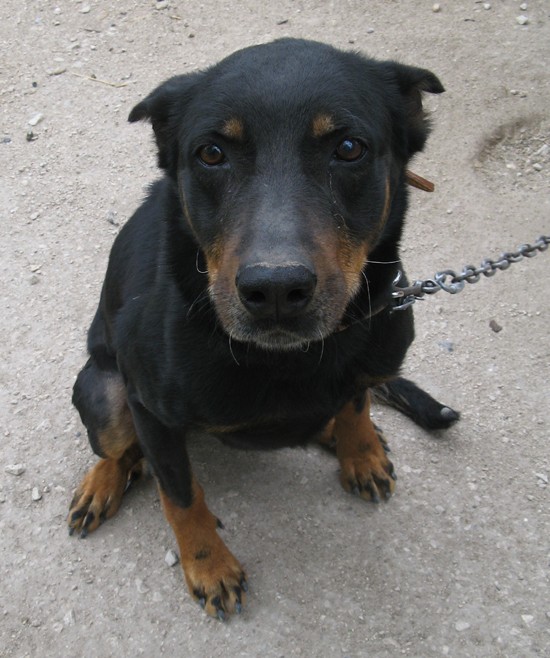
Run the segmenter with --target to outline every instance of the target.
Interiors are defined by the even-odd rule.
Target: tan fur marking
[[[83,532],[83,536],[95,530],[104,519],[112,518],[118,510],[128,483],[140,477],[144,471],[144,462],[141,450],[137,443],[132,445],[117,459],[108,458],[102,459],[91,468],[82,481],[75,493],[70,508],[68,522],[71,531]]]
[[[355,245],[350,241],[348,236],[341,236],[338,253],[338,257],[340,268],[344,276],[350,298],[357,292],[361,284],[361,273],[368,257],[368,246],[365,242]]]
[[[126,450],[137,441],[133,421],[130,410],[127,404],[126,391],[122,379],[114,381],[109,381],[106,386],[106,394],[110,402],[111,407],[110,412],[110,421],[107,427],[102,431],[98,433],[98,438],[100,447],[102,454],[109,458],[117,460],[122,457]]]
[[[385,194],[384,207],[382,213],[380,224],[380,230],[384,226],[388,218],[391,206],[391,193],[389,175],[386,179],[385,188]]]
[[[216,599],[226,612],[232,612],[244,602],[244,593],[240,591],[240,586],[245,577],[243,568],[225,545],[217,533],[217,520],[207,507],[202,488],[193,477],[193,501],[190,507],[184,508],[178,506],[159,488],[162,503],[165,515],[173,530],[179,546],[181,563],[190,593],[197,599],[203,599],[206,612],[212,616],[217,616]]]
[[[312,133],[315,138],[319,138],[324,136],[330,133],[335,130],[335,125],[331,116],[330,115],[321,113],[316,116],[313,120],[312,125]]]
[[[244,137],[244,125],[242,121],[236,117],[232,117],[225,122],[222,127],[221,132],[223,135],[229,139],[237,141],[243,141]]]
[[[336,452],[340,465],[340,480],[343,487],[346,491],[357,491],[361,497],[367,500],[376,500],[390,496],[394,492],[393,466],[387,457],[378,433],[373,425],[370,415],[370,399],[367,391],[367,395],[364,407],[359,412],[354,401],[347,403],[334,419],[333,434],[336,440]]]

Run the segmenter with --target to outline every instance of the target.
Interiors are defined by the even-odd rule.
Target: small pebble
[[[42,499],[42,495],[39,490],[38,487],[33,487],[32,492],[32,500],[36,502],[41,500]]]
[[[140,594],[144,594],[149,593],[150,589],[141,579],[137,578],[135,580],[135,584],[137,589]]]
[[[548,484],[549,481],[548,476],[543,473],[536,473],[536,477],[540,480],[546,484]]]
[[[168,2],[165,0],[157,0],[156,4],[155,5],[155,9],[160,10],[164,9],[168,7]]]
[[[35,126],[43,120],[44,116],[42,113],[37,113],[31,117],[28,122],[29,125],[33,127]]]
[[[528,17],[524,15],[521,15],[517,17],[516,20],[519,25],[526,25],[529,23],[529,19]]]
[[[529,8],[528,7],[527,3],[521,3],[519,7],[521,9],[519,10],[525,11]]]
[[[535,163],[532,165],[534,170],[539,171],[541,171],[543,168],[541,164],[539,163]]]
[[[21,464],[13,464],[9,465],[6,465],[4,469],[6,473],[11,475],[18,476],[22,475],[25,471],[25,467]]]
[[[451,341],[447,340],[441,340],[443,341],[438,341],[438,344],[441,348],[450,353],[454,351],[454,345]]]
[[[441,5],[437,3],[432,5],[432,10],[435,13],[437,13],[441,11]]]
[[[175,566],[179,561],[178,555],[172,550],[168,550],[165,556],[165,561],[168,566],[171,567]]]
[[[486,10],[490,10],[491,8],[491,4],[489,3],[485,3],[484,2],[483,7]]]
[[[470,628],[470,624],[468,622],[462,621],[460,621],[455,624],[455,629],[458,631],[462,631],[466,630]]]
[[[73,610],[69,610],[65,616],[64,615],[63,621],[65,626],[72,626],[76,623],[75,614]]]
[[[81,8],[80,13],[86,14],[90,12],[91,10],[91,9],[90,5],[85,5]]]
[[[497,333],[501,331],[502,330],[502,326],[498,324],[495,320],[491,320],[489,324],[489,325],[493,332]]]
[[[59,68],[50,69],[46,71],[47,75],[50,76],[57,76],[62,74],[66,72],[66,67],[57,67]]]
[[[37,138],[34,134],[32,130],[28,130],[26,134],[26,141],[31,142],[31,141],[35,141]]]
[[[534,619],[534,616],[532,615],[524,614],[526,615],[521,615],[521,617],[523,621],[526,625],[528,625],[532,623]]]

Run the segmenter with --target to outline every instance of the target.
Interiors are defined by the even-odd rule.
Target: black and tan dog
[[[98,310],[88,334],[89,359],[75,383],[73,401],[86,425],[93,450],[102,458],[85,477],[74,497],[69,514],[69,528],[85,536],[117,511],[126,487],[147,459],[157,479],[164,511],[176,535],[188,588],[209,614],[220,617],[241,609],[247,585],[244,570],[219,537],[217,517],[207,508],[201,486],[193,475],[186,448],[186,438],[193,429],[209,432],[236,446],[262,449],[296,445],[315,439],[335,447],[344,488],[374,502],[392,495],[395,476],[384,442],[369,416],[369,388],[373,388],[426,427],[446,427],[458,417],[407,380],[395,379],[413,336],[412,310],[392,313],[388,305],[393,280],[400,265],[398,249],[407,202],[406,167],[412,155],[423,148],[429,130],[421,101],[422,92],[441,93],[444,88],[432,72],[391,62],[379,62],[314,42],[283,40],[239,51],[208,70],[167,80],[131,111],[129,121],[151,120],[164,175],[115,240]]]

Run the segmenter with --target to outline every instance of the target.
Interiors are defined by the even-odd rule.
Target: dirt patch
[[[500,125],[482,142],[474,166],[481,171],[486,181],[493,187],[497,188],[503,186],[518,188],[538,189],[550,183],[550,119],[535,115],[514,120]]]

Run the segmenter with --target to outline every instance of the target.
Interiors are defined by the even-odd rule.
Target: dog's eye
[[[222,164],[225,160],[225,156],[221,148],[214,144],[207,144],[199,149],[198,154],[197,152],[198,157],[202,163],[208,166],[216,166]]]
[[[357,161],[363,156],[366,151],[366,147],[362,142],[357,139],[350,138],[346,138],[338,145],[334,153],[334,157],[339,160],[350,162]]]

